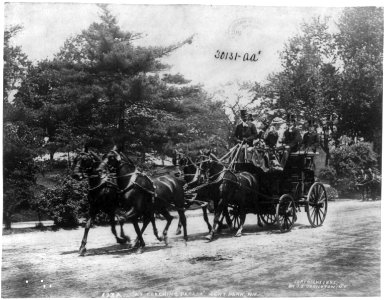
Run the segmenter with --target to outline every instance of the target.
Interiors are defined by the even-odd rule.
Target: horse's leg
[[[214,236],[215,231],[216,232],[219,222],[221,214],[224,208],[223,201],[221,198],[219,202],[216,206],[216,208],[214,214],[213,226],[211,231],[210,232],[206,237],[209,241],[212,241]]]
[[[85,228],[84,234],[83,237],[80,248],[79,249],[79,254],[82,256],[84,256],[86,252],[87,251],[85,246],[86,246],[87,241],[88,233],[91,227],[94,220],[96,214],[94,213],[90,214],[90,216],[86,223]]]
[[[117,234],[115,225],[115,216],[114,212],[110,212],[109,215],[110,220],[111,230],[116,239],[117,243],[122,244],[126,243],[128,241],[124,238],[121,238],[117,236]]]
[[[152,216],[150,218],[151,224],[152,222],[153,232],[155,236],[158,240],[158,241],[162,241],[164,239],[158,235],[158,229],[157,229],[154,215],[152,213]]]
[[[238,229],[236,235],[235,233],[235,237],[241,237],[242,235],[243,226],[245,222],[246,216],[245,210],[242,208],[239,210],[241,211],[240,218],[240,225]]]
[[[222,212],[222,215],[219,226],[218,227],[217,231],[219,234],[224,227],[223,221],[224,219],[225,218],[228,228],[232,228],[232,222],[229,215],[228,210],[226,206],[224,206],[224,208]]]
[[[181,221],[179,218],[178,225],[176,232],[176,235],[180,235],[181,233],[181,228],[182,226]]]
[[[143,216],[143,225],[140,231],[141,232],[141,236],[142,236],[148,225],[150,223],[151,217],[147,216]],[[136,248],[140,246],[140,240],[138,234],[134,244],[134,248]],[[153,217],[154,219],[154,214]]]
[[[239,203],[240,213],[240,225],[235,235],[235,237],[241,237],[242,235],[243,226],[245,222],[246,216],[246,211],[247,203],[246,203],[248,195],[244,193],[243,194],[241,198],[242,199]]]
[[[229,214],[227,206],[224,206],[223,214],[224,214],[226,221],[227,224],[230,229],[232,228],[232,222],[230,217]]]
[[[130,243],[130,239],[131,240],[129,236],[125,235],[123,228],[124,222],[125,222],[124,218],[118,217],[118,221],[120,226],[120,234],[121,238],[127,240],[125,241]]]
[[[163,208],[160,212],[165,218],[167,222],[165,227],[163,231],[163,239],[165,243],[165,245],[168,245],[168,239],[167,235],[169,227],[173,219],[173,218],[167,210],[166,208]]]
[[[133,220],[133,225],[137,235],[137,239],[139,240],[139,247],[137,251],[138,254],[142,253],[143,251],[144,246],[145,248],[145,243],[143,239],[141,231],[138,224],[138,222],[135,218],[135,220]]]
[[[209,221],[207,211],[207,206],[203,206],[205,207],[202,207],[203,212],[203,216],[204,220],[206,223],[208,227],[209,233],[212,231],[212,226]]]
[[[186,217],[184,211],[181,209],[179,209],[178,212],[180,221],[182,224],[184,232],[184,237],[185,243],[188,239],[187,234],[187,226]]]

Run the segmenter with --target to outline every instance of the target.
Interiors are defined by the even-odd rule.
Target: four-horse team
[[[145,245],[142,235],[148,224],[152,224],[154,234],[158,240],[168,243],[168,230],[173,218],[169,211],[174,210],[178,212],[179,218],[178,234],[183,227],[184,241],[188,240],[185,211],[194,205],[202,208],[204,219],[208,227],[209,233],[206,238],[212,241],[216,232],[221,230],[224,219],[229,227],[236,230],[236,237],[241,236],[247,212],[256,214],[258,227],[264,224],[276,224],[281,232],[290,231],[297,219],[296,214],[304,209],[312,227],[322,226],[327,213],[327,194],[323,185],[315,179],[313,158],[317,153],[319,138],[314,121],[309,119],[307,132],[302,137],[294,115],[287,115],[287,128],[280,140],[279,131],[284,119],[277,117],[258,130],[251,115],[242,109],[241,121],[237,126],[235,132],[236,145],[220,158],[210,151],[202,152],[194,159],[179,151],[175,151],[173,162],[179,169],[179,173],[152,178],[137,169],[133,161],[115,147],[102,157],[87,149],[77,155],[73,164],[73,178],[80,180],[87,178],[89,183],[88,201],[89,205],[89,219],[86,224],[84,235],[79,251],[81,255],[85,255],[88,232],[98,212],[103,211],[109,216],[112,231],[118,243],[125,243],[130,240],[123,230],[123,222],[132,222],[137,235],[134,245],[140,253]],[[155,221],[155,215],[162,215],[166,221],[166,226],[160,236]],[[213,223],[208,222],[208,203],[213,205],[214,215]],[[120,236],[116,231],[114,222],[117,215],[120,226]],[[142,229],[138,226],[142,220]]]

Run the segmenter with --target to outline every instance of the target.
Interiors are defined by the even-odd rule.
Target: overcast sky
[[[165,46],[181,41],[194,34],[195,36],[192,44],[185,45],[167,58],[166,62],[173,65],[172,72],[179,72],[195,83],[202,83],[210,89],[230,81],[263,81],[269,73],[280,70],[279,52],[289,38],[299,32],[302,21],[308,21],[314,16],[331,16],[331,25],[338,17],[343,8],[321,7],[278,7],[232,6],[184,5],[140,5],[110,4],[110,9],[117,18],[121,29],[143,33],[147,36],[137,43],[146,46]],[[93,22],[98,20],[98,8],[95,4],[57,3],[7,3],[5,7],[5,25],[20,24],[24,26],[24,30],[14,39],[14,43],[21,46],[32,61],[52,57],[68,37],[79,33]],[[215,59],[216,50],[237,53],[241,56],[236,61]],[[258,62],[242,61],[244,53],[257,54],[261,51]]]

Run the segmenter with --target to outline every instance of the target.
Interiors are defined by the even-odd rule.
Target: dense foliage
[[[324,169],[319,176],[328,180],[330,184],[337,188],[339,191],[346,192],[355,191],[355,185],[360,169],[366,170],[370,168],[377,173],[377,155],[373,150],[371,144],[367,143],[356,143],[358,144],[346,145],[334,149],[331,154],[330,168]]]
[[[339,31],[331,34],[329,19],[314,18],[312,22],[304,24],[300,33],[289,39],[281,54],[281,58],[283,70],[269,76],[267,85],[256,84],[254,90],[256,94],[255,99],[272,99],[272,108],[283,108],[286,112],[297,115],[300,120],[313,119],[318,121],[323,131],[321,145],[326,154],[326,166],[330,157],[330,150],[332,146],[339,146],[339,139],[343,134],[352,138],[360,137],[373,144],[375,150],[380,156],[381,152],[383,63],[383,8],[369,7],[345,8],[337,24]]]
[[[55,225],[63,227],[72,227],[78,225],[79,219],[83,217],[87,217],[88,202],[87,201],[87,182],[79,182],[67,177],[61,184],[52,189],[47,189],[39,199],[35,199],[34,203],[41,211],[49,216],[53,220]]]

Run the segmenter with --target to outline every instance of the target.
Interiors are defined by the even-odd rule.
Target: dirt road
[[[188,216],[189,243],[185,245],[181,238],[174,235],[176,220],[171,225],[169,247],[157,241],[149,228],[144,237],[148,245],[144,253],[137,254],[126,246],[117,245],[109,227],[97,227],[90,230],[87,256],[81,258],[77,252],[84,229],[24,233],[2,236],[2,297],[154,297],[214,296],[223,297],[363,296],[380,296],[381,202],[331,201],[325,224],[319,228],[310,228],[305,212],[300,213],[295,227],[290,233],[278,234],[274,226],[257,229],[255,215],[248,215],[244,235],[236,239],[229,230],[225,230],[218,239],[210,243],[205,241],[206,225],[198,214]],[[134,231],[131,224],[125,224],[126,232],[134,238]],[[160,230],[165,224],[160,219],[157,223]]]

